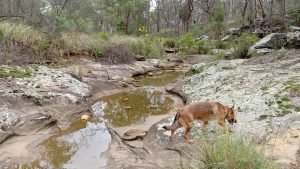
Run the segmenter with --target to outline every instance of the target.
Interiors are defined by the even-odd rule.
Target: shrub
[[[157,39],[149,38],[143,38],[145,39],[141,39],[132,44],[132,52],[137,55],[141,55],[150,58],[157,58],[162,56],[164,51],[163,47],[163,43]]]
[[[273,169],[277,168],[275,164],[268,160],[265,155],[263,148],[258,149],[252,141],[241,138],[235,138],[238,136],[233,136],[228,134],[224,134],[220,136],[214,136],[208,140],[204,138],[200,139],[194,146],[195,154],[191,157],[193,157],[193,161],[196,167],[195,168],[200,168],[215,169],[219,168],[226,169],[247,169],[251,168],[260,169]],[[191,165],[187,165],[186,168],[194,168]]]
[[[291,18],[289,22],[291,22],[289,23],[296,26],[300,26],[300,6],[299,4],[297,8],[296,6],[294,10],[289,10],[288,12],[290,16],[290,18]]]
[[[180,42],[181,53],[182,51],[185,54],[191,54],[195,53],[195,45],[196,43],[191,33],[186,33],[188,34],[184,35]]]
[[[108,41],[109,39],[109,35],[107,33],[103,32],[99,33],[100,40],[101,39],[105,41]]]
[[[103,63],[110,64],[119,64],[130,63],[134,61],[135,60],[132,52],[124,45],[117,44],[114,44],[106,46],[103,52],[103,56],[99,58],[99,61]]]
[[[21,42],[27,46],[40,47],[48,41],[44,34],[30,26],[22,24],[15,24],[8,22],[3,22],[0,24],[0,28],[2,31],[3,36],[1,37],[6,37],[7,39],[12,40],[19,42]]]
[[[212,60],[215,61],[223,59],[227,59],[229,58],[225,58],[225,53],[224,52],[220,52],[218,53],[217,53],[212,56]]]
[[[240,37],[235,40],[234,50],[235,48],[235,50],[233,54],[233,58],[241,58],[243,59],[251,57],[248,54],[249,49],[253,44],[259,40],[260,39],[256,36],[248,33],[243,33]]]
[[[0,31],[0,43],[1,43],[4,37],[4,32],[5,30],[1,28]]]
[[[222,33],[226,28],[226,26],[224,22],[225,14],[224,8],[219,5],[217,5],[217,6],[213,11],[212,18],[210,19],[212,19],[210,23],[210,32],[211,30],[216,39],[220,40],[220,36]]]
[[[208,54],[211,49],[211,44],[208,44],[210,43],[204,40],[201,40],[196,43],[197,51],[199,54]]]
[[[166,39],[163,45],[164,47],[173,48],[177,47],[178,44],[177,43],[174,39]]]
[[[225,49],[229,48],[230,44],[229,46],[229,42],[222,41],[218,41],[215,43],[215,47],[218,49]]]
[[[101,38],[99,34],[91,34],[91,35],[83,33],[77,33],[75,37],[73,34],[65,33],[63,33],[61,38],[62,40],[65,44],[65,48],[69,50],[70,52],[75,53],[81,53],[84,51],[86,51],[94,53],[99,53],[104,47],[104,42]]]

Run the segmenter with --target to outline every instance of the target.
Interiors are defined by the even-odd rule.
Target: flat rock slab
[[[12,127],[12,131],[15,131],[13,132],[20,135],[24,135],[33,134],[37,132],[45,127],[49,126],[52,124],[56,123],[56,119],[55,119],[50,115],[46,115],[39,113],[35,113],[37,114],[32,114],[27,116],[21,117],[19,118],[17,123]]]
[[[9,131],[2,131],[0,128],[0,144],[6,140],[8,138],[13,135],[13,132]]]
[[[130,129],[124,132],[124,136],[123,134],[122,139],[127,141],[131,141],[139,139],[143,139],[147,134],[147,131],[142,130],[133,128],[131,129]]]

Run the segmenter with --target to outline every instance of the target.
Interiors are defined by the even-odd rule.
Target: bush
[[[230,45],[229,44],[228,42],[222,41],[216,41],[215,46],[217,49],[228,49]]]
[[[4,37],[4,32],[5,30],[4,29],[0,29],[0,43],[1,43]]]
[[[197,52],[200,54],[208,54],[211,49],[211,44],[208,42],[204,40],[201,40],[196,43],[197,48]]]
[[[196,168],[219,169],[217,168],[226,169],[251,169],[249,168],[258,169],[273,169],[277,168],[275,164],[269,161],[266,157],[263,148],[259,149],[249,140],[248,140],[227,134],[222,134],[224,135],[218,136],[210,137],[209,140],[204,138],[200,139],[194,146],[195,154],[192,155],[194,163],[197,167]],[[190,164],[185,166],[187,168],[194,168]]]
[[[210,19],[212,19],[210,23],[210,27],[211,27],[210,29],[215,37],[215,39],[220,39],[220,35],[222,34],[222,30],[223,32],[226,28],[226,26],[224,22],[225,14],[224,8],[219,5],[217,5],[217,6],[213,11],[212,18]]]
[[[98,34],[93,34],[91,35],[83,33],[77,33],[75,37],[74,34],[64,33],[63,32],[61,40],[65,43],[65,48],[69,51],[76,54],[77,53],[81,53],[84,51],[92,52],[99,51],[99,49],[103,48],[104,47],[104,43],[102,39],[101,38],[100,39]]]
[[[106,46],[103,52],[103,56],[99,58],[99,61],[103,63],[110,64],[119,64],[130,63],[134,61],[135,59],[132,52],[124,45],[117,44],[113,44],[113,45]]]
[[[185,54],[192,54],[196,52],[195,47],[196,42],[195,41],[191,33],[186,33],[188,34],[184,35],[180,42],[180,48],[181,52],[183,52]]]
[[[100,40],[101,39],[105,41],[108,41],[109,39],[109,35],[107,33],[103,32],[99,33]]]
[[[248,54],[249,49],[253,44],[259,40],[260,39],[256,36],[248,33],[243,33],[240,37],[235,40],[234,50],[235,48],[235,50],[233,54],[233,58],[242,58],[240,59],[250,58],[250,56]]]
[[[226,56],[224,52],[220,52],[218,53],[217,53],[212,56],[212,60],[215,61],[223,59],[229,59],[224,57]]]
[[[177,47],[178,44],[177,43],[174,39],[166,39],[163,45],[165,47],[169,48],[173,48]]]
[[[146,38],[139,40],[132,44],[132,52],[137,55],[141,55],[150,58],[157,58],[162,56],[164,51],[163,47],[163,43],[157,39],[149,38]]]
[[[31,46],[39,48],[43,46],[43,44],[49,43],[45,35],[41,32],[37,30],[30,26],[22,24],[16,24],[8,22],[3,22],[0,24],[0,28],[2,31],[2,37],[4,37],[10,40],[15,40],[13,41],[21,42],[26,45],[29,46]]]
[[[289,22],[291,22],[289,23],[296,26],[300,26],[300,5],[297,6],[299,7],[297,7],[293,10],[291,10],[288,12],[290,16],[290,18],[291,18]]]

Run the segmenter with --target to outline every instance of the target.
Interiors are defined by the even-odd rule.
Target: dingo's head
[[[232,125],[234,124],[232,123],[237,123],[236,116],[236,114],[234,110],[234,105],[231,107],[226,106],[227,115],[226,116],[227,121]]]

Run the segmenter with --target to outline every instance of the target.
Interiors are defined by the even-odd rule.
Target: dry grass
[[[163,44],[153,37],[138,37],[121,35],[115,35],[109,36],[108,34],[101,32],[89,34],[75,32],[69,33],[65,32],[61,32],[61,36],[57,38],[50,38],[40,31],[30,26],[22,24],[18,24],[7,22],[0,22],[0,30],[2,33],[2,37],[3,41],[1,46],[4,52],[5,52],[6,60],[12,60],[15,62],[23,59],[22,64],[34,62],[35,63],[58,63],[65,58],[74,55],[91,56],[97,59],[103,57],[103,54],[106,48],[113,46],[124,46],[128,52],[137,55],[142,55],[149,58],[157,58],[163,56]],[[118,56],[110,58],[120,58]],[[117,55],[119,52],[115,52]]]
[[[98,34],[94,34],[88,35],[90,34],[76,33],[76,35],[75,35],[71,33],[63,33],[62,36],[62,40],[63,40],[65,44],[65,48],[71,51],[76,53],[84,51],[91,51],[102,48],[104,47],[106,42],[100,38]]]
[[[0,25],[0,29],[3,30],[4,35],[4,39],[5,38],[16,41],[21,42],[25,45],[41,46],[42,47],[48,44],[47,38],[39,31],[30,26],[22,24],[16,24],[8,22],[1,22]]]

